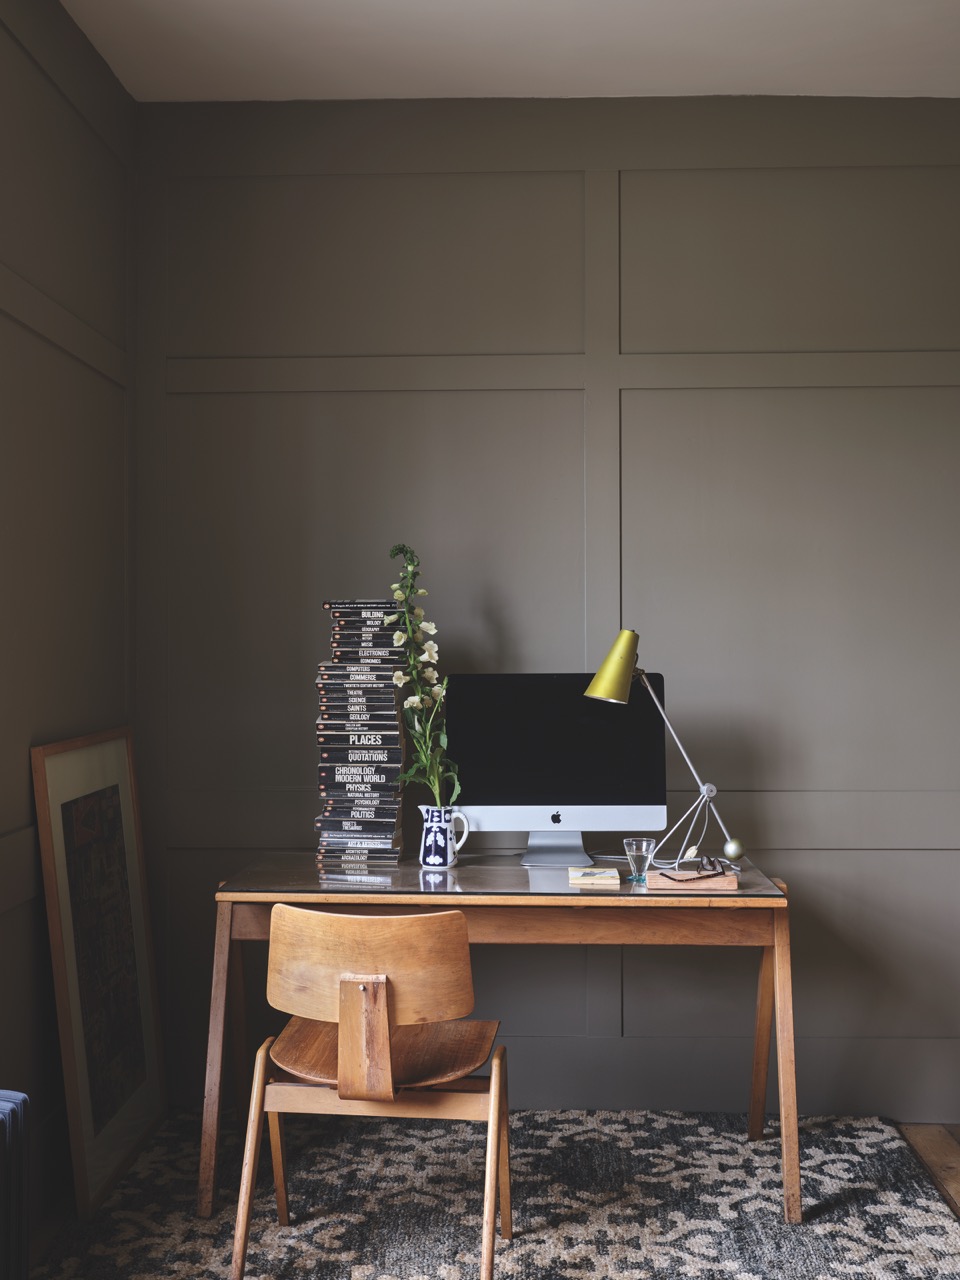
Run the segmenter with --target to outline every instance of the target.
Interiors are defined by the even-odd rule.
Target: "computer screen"
[[[667,822],[664,723],[647,691],[637,682],[625,706],[583,697],[592,676],[584,673],[546,674],[456,674],[449,676],[446,711],[449,756],[458,764],[462,789],[456,805],[466,814],[473,832],[529,832],[529,850],[542,851],[545,865],[586,864],[582,833],[663,831]],[[663,677],[647,672],[657,697],[663,702]],[[563,853],[581,855],[568,863]]]

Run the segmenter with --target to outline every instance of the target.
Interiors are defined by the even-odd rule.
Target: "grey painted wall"
[[[378,593],[392,577],[386,549],[402,537],[422,552],[446,670],[592,668],[621,622],[640,630],[644,663],[665,671],[672,709],[698,764],[723,790],[724,812],[768,871],[786,876],[794,893],[801,1106],[807,1111],[883,1112],[904,1119],[957,1120],[957,691],[951,658],[958,619],[956,576],[958,103],[734,100],[135,107],[53,0],[0,0],[0,373],[4,395],[4,713],[0,720],[0,970],[19,977],[0,991],[2,1084],[30,1092],[38,1121],[34,1173],[45,1200],[64,1188],[66,1134],[27,748],[135,718],[174,1101],[199,1105],[215,882],[263,848],[308,848],[314,806],[313,671],[328,642],[319,604],[326,595]],[[754,971],[750,957],[586,948],[482,951],[476,958],[481,1011],[504,1018],[516,1104],[743,1108]],[[129,215],[132,167],[139,168],[138,350],[130,340]]]
[[[70,1193],[65,1108],[30,771],[29,747],[123,724],[132,714],[133,669],[130,518],[131,440],[128,365],[130,191],[128,177],[133,145],[133,105],[57,3],[46,0],[1,0],[0,13],[0,365],[2,457],[0,654],[4,673],[0,723],[0,974],[0,1086],[28,1092],[33,1107],[35,1211]]]
[[[793,892],[800,1105],[806,1112],[880,1112],[905,1120],[956,1120],[960,1037],[956,935],[959,693],[956,679],[958,505],[960,102],[700,99],[696,100],[155,106],[143,109],[138,384],[138,725],[147,838],[157,881],[174,1096],[199,1103],[215,883],[262,849],[309,849],[314,808],[314,670],[329,640],[320,607],[325,596],[379,594],[391,579],[390,544],[408,540],[422,555],[445,670],[592,669],[621,624],[638,628],[644,665],[664,671],[672,712],[701,771],[723,789],[723,811],[765,869],[788,879]],[[516,1105],[744,1108],[755,966],[747,955],[518,948],[477,954],[481,1011],[504,1019]],[[688,778],[673,760],[671,782],[678,803]]]

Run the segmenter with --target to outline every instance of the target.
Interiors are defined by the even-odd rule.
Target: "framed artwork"
[[[145,876],[130,732],[124,728],[31,749],[32,765],[78,1212],[86,1217],[104,1197],[115,1177],[124,1170],[163,1115],[164,1102],[153,956],[145,892]]]

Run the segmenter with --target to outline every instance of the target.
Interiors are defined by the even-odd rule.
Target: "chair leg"
[[[267,1113],[268,1121],[276,1200],[279,1226],[289,1226],[289,1213],[285,1161],[285,1137],[282,1113],[271,1111]]]
[[[239,1195],[230,1280],[243,1280],[248,1241],[253,1192],[256,1182],[262,1130],[263,1104],[269,1048],[275,1039],[271,1036],[263,1044],[257,1054],[252,1085]]]
[[[509,1134],[509,1117],[506,1055],[504,1049],[499,1062],[501,1067],[499,1116],[500,1136],[500,1159],[498,1179],[500,1214],[500,1236],[506,1240],[512,1239],[512,1219],[510,1173]]]
[[[505,1051],[501,1045],[495,1051],[491,1066],[485,1171],[480,1273],[481,1280],[492,1280],[493,1273],[495,1228],[499,1174],[501,1167],[501,1141],[503,1120],[502,1109],[502,1068]]]

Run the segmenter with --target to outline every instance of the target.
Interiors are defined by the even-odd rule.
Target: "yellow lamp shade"
[[[639,637],[634,630],[622,630],[585,691],[584,696],[624,704],[628,702],[636,665]]]

